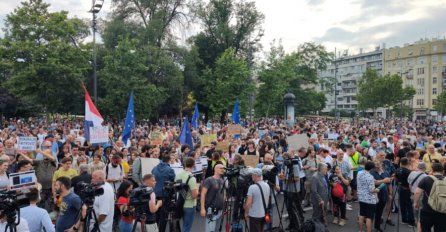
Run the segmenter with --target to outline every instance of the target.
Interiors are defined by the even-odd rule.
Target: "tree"
[[[446,91],[443,91],[437,98],[434,104],[434,109],[442,115],[445,115],[446,113]]]
[[[258,74],[258,78],[260,85],[256,100],[256,114],[268,117],[270,114],[277,115],[281,115],[283,110],[283,96],[288,91],[292,92],[296,97],[296,112],[301,114],[319,111],[325,107],[325,97],[323,93],[318,93],[310,88],[305,87],[317,84],[317,74],[318,70],[326,69],[327,64],[330,60],[331,54],[326,52],[323,46],[310,43],[305,43],[298,47],[297,51],[290,54],[285,54],[281,45],[275,46],[271,46],[271,50],[267,57],[267,61],[262,64]]]
[[[25,2],[6,17],[4,32],[5,36],[0,45],[1,66],[8,67],[9,71],[2,72],[6,80],[3,86],[9,89],[11,93],[34,105],[41,107],[42,111],[51,112],[80,112],[82,108],[79,103],[82,102],[82,91],[80,84],[85,77],[90,67],[88,63],[88,51],[82,47],[78,48],[76,42],[87,35],[85,30],[86,26],[82,24],[80,20],[67,18],[68,12],[63,11],[51,13],[48,12],[49,5],[39,0]]]
[[[246,114],[249,103],[249,95],[253,92],[254,88],[253,82],[249,80],[250,74],[246,63],[243,59],[236,57],[234,49],[230,48],[225,51],[217,61],[214,69],[207,69],[205,75],[207,79],[213,79],[213,85],[205,86],[205,91],[209,93],[206,100],[203,103],[207,105],[212,111],[221,113],[223,119],[227,112],[234,104],[237,98],[239,101],[241,114]]]

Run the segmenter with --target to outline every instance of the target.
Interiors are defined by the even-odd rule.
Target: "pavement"
[[[327,216],[329,222],[328,224],[328,228],[330,232],[337,232],[341,231],[350,232],[358,232],[359,230],[357,219],[359,212],[359,203],[355,202],[351,202],[352,207],[352,211],[347,210],[347,220],[346,225],[342,226],[336,225],[332,223],[333,219],[332,215],[328,213]],[[399,223],[399,229],[397,225],[393,226],[387,225],[384,230],[384,224],[381,225],[381,229],[386,232],[417,232],[416,228],[411,228],[406,225]],[[205,220],[197,212],[195,216],[194,223],[192,229],[193,232],[204,231],[205,224]],[[305,212],[305,220],[310,219],[312,214],[312,208],[310,207],[308,208],[304,208]],[[275,208],[273,216],[274,226],[279,226],[277,210]],[[278,195],[277,200],[279,203],[279,210],[282,210],[283,195]],[[288,224],[288,220],[286,216],[287,213],[285,208],[284,213],[285,217],[281,220],[285,228]],[[397,224],[397,213],[391,213],[391,217],[393,222]],[[225,232],[225,226],[223,225],[221,231]],[[217,226],[217,232],[219,227]]]

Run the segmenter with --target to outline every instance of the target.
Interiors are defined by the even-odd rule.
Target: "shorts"
[[[376,204],[372,204],[361,202],[359,202],[359,206],[360,210],[359,215],[373,220],[376,208]]]

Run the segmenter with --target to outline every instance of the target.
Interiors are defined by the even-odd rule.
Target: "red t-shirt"
[[[119,206],[124,205],[128,205],[129,201],[129,199],[130,198],[126,197],[121,196],[121,198],[120,196],[117,203]],[[121,215],[121,220],[127,223],[131,223],[130,224],[134,221],[133,220],[132,216],[130,216],[126,217]]]

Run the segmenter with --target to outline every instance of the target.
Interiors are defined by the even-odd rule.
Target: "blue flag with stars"
[[[239,106],[238,99],[237,99],[234,106],[232,116],[232,122],[235,124],[240,124],[240,115]]]
[[[180,141],[180,144],[188,144],[190,148],[191,151],[193,151],[193,143],[192,136],[188,119],[189,118],[185,117],[182,129],[179,137]]]
[[[199,113],[198,109],[198,105],[196,102],[194,112],[193,114],[191,123],[193,128],[196,129],[198,128]]]
[[[126,117],[125,121],[123,134],[122,137],[122,141],[125,143],[123,144],[127,144],[127,140],[131,137],[131,131],[135,124],[134,103],[133,98],[133,91],[130,95]]]

